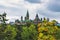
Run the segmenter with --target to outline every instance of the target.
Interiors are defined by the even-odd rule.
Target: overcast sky
[[[30,19],[34,19],[36,14],[38,13],[40,18],[43,17],[41,18],[46,17],[47,19],[47,17],[51,19],[54,19],[60,22],[60,0],[0,0],[0,12],[1,14],[4,13],[4,10],[7,14],[7,19],[9,19],[9,21],[14,21],[16,19],[20,19],[21,16],[25,17],[27,10],[28,10],[30,15]]]

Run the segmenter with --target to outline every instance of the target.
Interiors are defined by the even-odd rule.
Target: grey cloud
[[[28,9],[21,7],[20,8],[15,8],[15,7],[6,7],[6,6],[0,5],[0,9],[1,9],[0,11],[0,14],[4,13],[4,10],[7,13],[7,16],[13,16],[14,17],[14,16],[17,16],[20,17],[20,16],[25,16],[26,13],[26,10]],[[3,9],[3,10],[2,9]],[[2,11],[1,11],[2,10]]]
[[[24,0],[29,2],[32,3],[40,3],[42,1],[38,0]]]
[[[47,6],[48,10],[56,12],[60,12],[60,0],[50,0],[48,4],[48,8]]]
[[[50,11],[50,13],[48,10],[44,10],[38,9],[37,13],[39,13],[39,14],[49,18],[60,18],[60,12],[54,12]]]

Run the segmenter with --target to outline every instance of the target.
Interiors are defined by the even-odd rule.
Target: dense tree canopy
[[[40,23],[39,23],[36,25],[32,22],[28,20],[27,22],[26,20],[26,25],[18,25],[12,24],[14,25],[8,24],[6,24],[7,19],[6,18],[6,14],[2,14],[1,16],[0,14],[0,21],[3,23],[1,24],[0,25],[0,40],[60,40],[60,28],[55,24],[59,23],[55,20],[49,21],[49,18],[47,21],[45,17],[44,20]],[[20,23],[20,21],[18,20],[14,21]],[[2,18],[3,19],[1,19],[1,18]],[[42,18],[41,19],[42,21]]]

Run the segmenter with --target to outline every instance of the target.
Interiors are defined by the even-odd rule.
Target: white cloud
[[[23,0],[11,0],[9,1],[9,0],[0,0],[0,6],[1,6],[0,9],[2,9],[2,11],[1,12],[3,12],[3,10],[6,10],[7,15],[9,17],[10,16],[10,18],[9,19],[12,19],[12,17],[11,16],[13,16],[15,18],[15,16],[18,16],[19,17],[19,16],[25,16],[26,15],[27,8],[29,10],[30,16],[31,19],[33,19],[35,16],[37,10],[36,10],[37,8],[44,8],[43,6],[44,6],[45,3],[46,3],[47,1],[44,1],[44,2],[42,1],[43,3],[39,3],[39,4],[33,4]],[[2,7],[2,8],[1,7]]]
[[[30,19],[34,19],[37,12],[38,13],[37,11],[40,10],[39,14],[40,13],[39,17],[45,17],[43,16],[47,17],[51,17],[52,15],[53,19],[55,16],[57,20],[57,17],[59,20],[59,16],[60,14],[58,15],[57,13],[59,12],[56,13],[48,10],[47,8],[48,4],[50,1],[51,0],[41,0],[41,3],[36,4],[38,3],[30,3],[24,0],[0,0],[0,13],[3,13],[4,10],[6,10],[8,20],[9,18],[10,20],[9,21],[13,19],[14,20],[18,18],[20,18],[20,16],[25,16],[26,14],[27,8],[29,11],[30,15]],[[52,0],[52,2],[53,2],[53,1]],[[58,2],[58,4],[59,4],[59,3]],[[51,13],[52,13],[52,14],[51,15]],[[54,16],[53,17],[53,15],[54,15]]]

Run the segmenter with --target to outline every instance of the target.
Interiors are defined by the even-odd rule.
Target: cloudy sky
[[[51,20],[54,19],[60,22],[60,0],[0,0],[0,14],[4,13],[4,10],[7,14],[7,19],[9,19],[9,21],[14,21],[16,19],[20,19],[21,16],[25,17],[25,16],[28,9],[30,15],[30,19],[34,19],[36,14],[38,13],[40,18],[43,17],[41,18],[46,17],[47,19],[47,17],[51,19]]]

